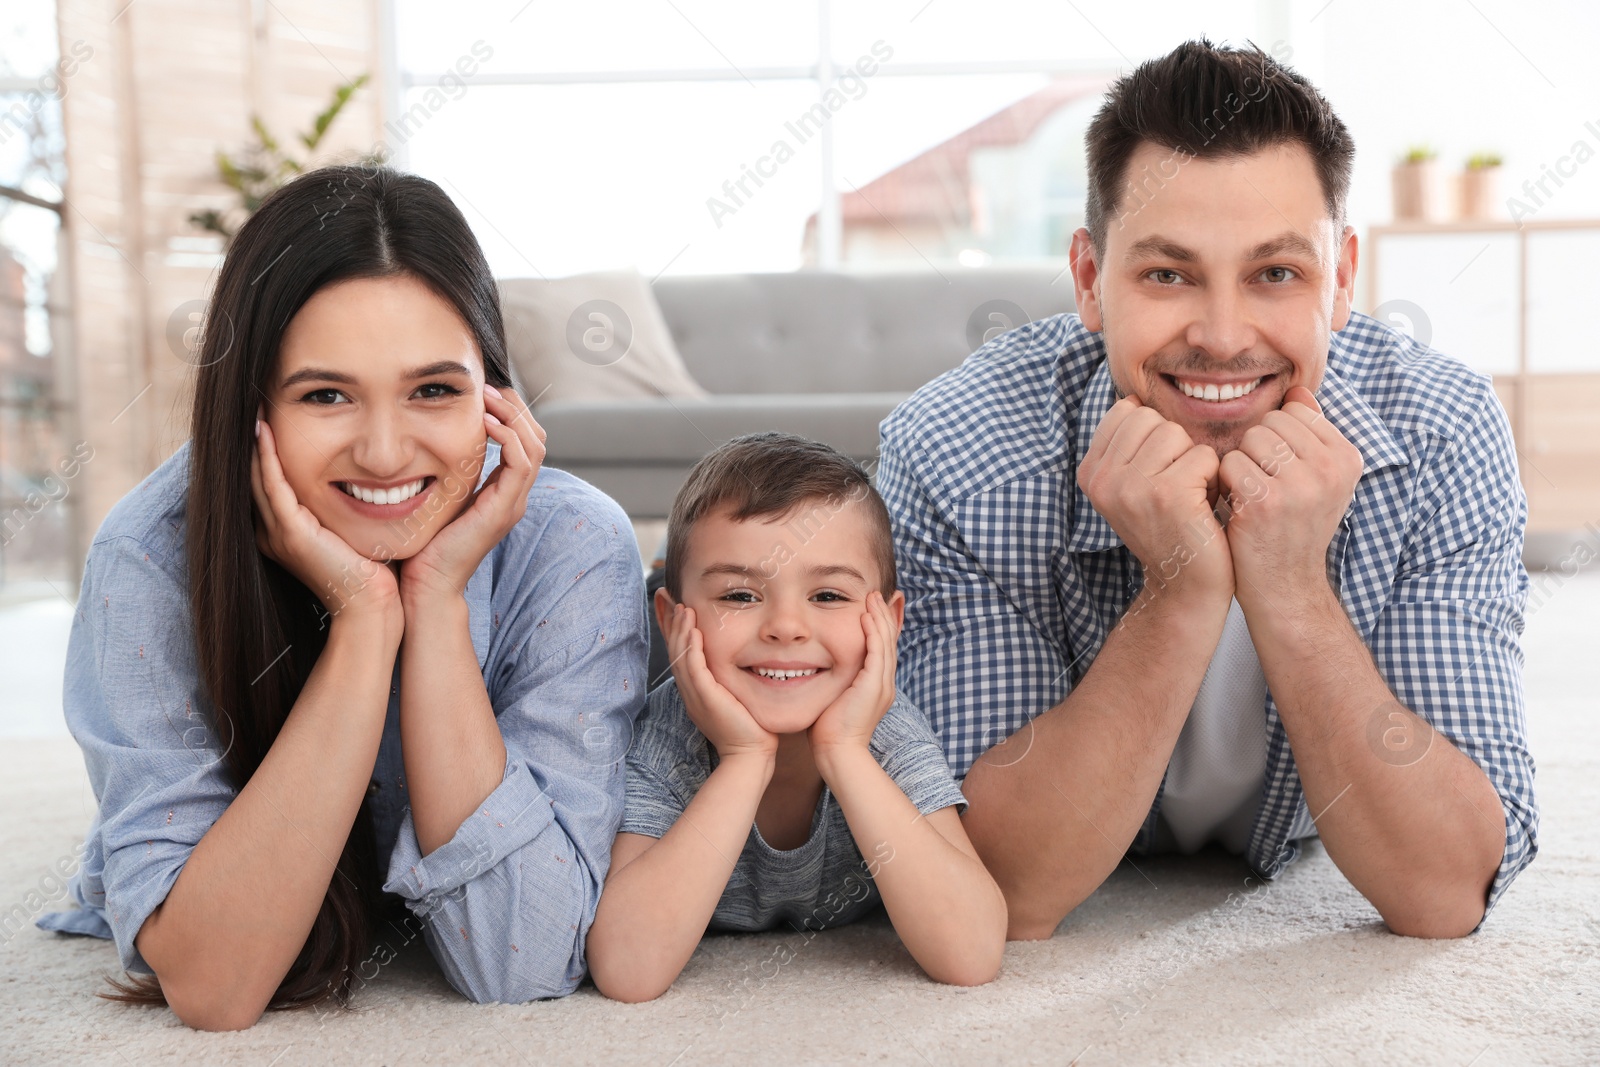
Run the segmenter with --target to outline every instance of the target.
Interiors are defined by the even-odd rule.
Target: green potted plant
[[[1398,221],[1437,221],[1443,218],[1442,198],[1439,193],[1439,177],[1437,171],[1437,152],[1425,145],[1412,145],[1397,163],[1393,171],[1394,218]]]
[[[1502,173],[1503,159],[1499,154],[1491,152],[1480,152],[1469,157],[1461,177],[1461,218],[1472,220],[1491,220],[1501,217],[1500,178]]]
[[[303,162],[288,155],[258,116],[251,115],[251,124],[256,140],[234,157],[218,149],[215,157],[218,174],[222,181],[238,194],[239,205],[226,209],[208,209],[191,213],[188,220],[200,229],[218,234],[226,248],[239,228],[267,196],[311,165],[310,158]],[[363,73],[335,90],[329,105],[313,118],[311,129],[296,136],[307,153],[314,153],[335,120],[357,90],[367,83],[370,75]],[[382,157],[364,153],[354,161],[373,165],[383,162]]]

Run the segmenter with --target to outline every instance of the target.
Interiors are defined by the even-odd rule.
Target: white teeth
[[[752,667],[753,671],[762,676],[782,680],[796,677],[809,676],[817,673],[817,668],[798,670],[780,670],[757,667]]]
[[[409,499],[421,491],[427,479],[419,479],[413,482],[387,489],[370,489],[350,483],[340,483],[341,489],[350,495],[370,504],[393,505]]]
[[[1219,386],[1214,383],[1192,383],[1178,379],[1177,383],[1182,392],[1191,397],[1211,401],[1225,401],[1244,396],[1253,391],[1260,383],[1262,379],[1258,378],[1250,382],[1238,384],[1229,383]]]

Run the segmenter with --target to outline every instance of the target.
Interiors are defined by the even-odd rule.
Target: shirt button
[[[376,780],[372,780],[369,784],[367,791],[367,797],[375,797],[378,793],[380,788],[379,784]]]

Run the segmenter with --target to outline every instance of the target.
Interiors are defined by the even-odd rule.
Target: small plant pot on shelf
[[[1460,176],[1460,192],[1461,218],[1473,221],[1488,221],[1503,218],[1504,214],[1500,192],[1502,166],[1498,163],[1478,163],[1472,160]]]
[[[1392,173],[1394,217],[1396,221],[1443,221],[1446,217],[1444,198],[1441,193],[1439,173],[1435,159],[1397,163]]]

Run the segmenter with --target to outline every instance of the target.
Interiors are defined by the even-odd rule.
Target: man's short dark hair
[[[1190,158],[1227,159],[1287,143],[1303,144],[1315,165],[1330,219],[1342,230],[1355,147],[1346,127],[1314,85],[1252,44],[1246,49],[1215,46],[1203,38],[1183,43],[1165,56],[1147,61],[1113,84],[1086,134],[1088,185],[1084,219],[1097,254],[1103,256],[1110,225],[1141,205]],[[1142,178],[1127,173],[1129,161],[1142,142],[1173,150],[1173,164]]]
[[[802,540],[808,540],[819,527],[853,502],[862,506],[871,530],[870,550],[879,567],[881,592],[887,598],[895,591],[896,577],[890,521],[886,508],[864,468],[829,445],[792,434],[767,432],[739,436],[714,449],[696,464],[675,499],[668,522],[664,583],[674,602],[682,599],[681,573],[694,523],[720,508],[727,508],[733,521],[794,515],[790,524]]]

